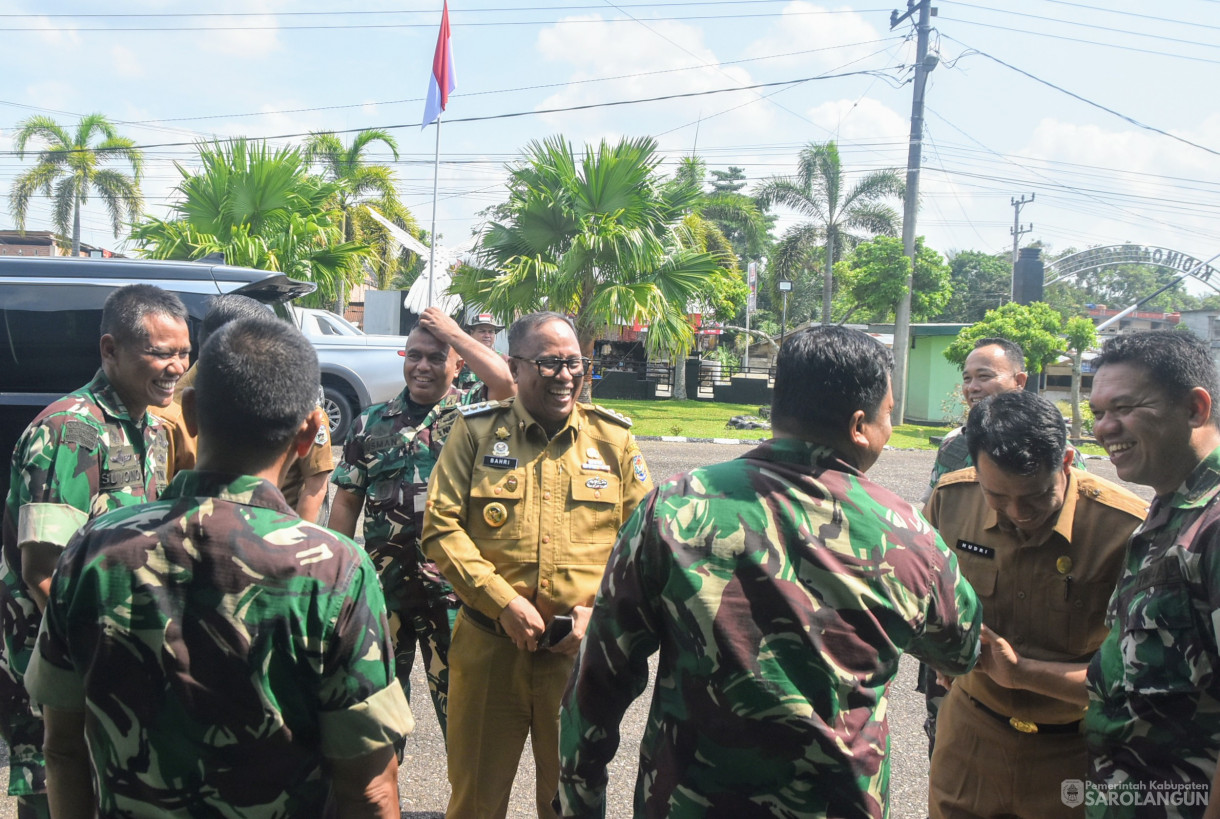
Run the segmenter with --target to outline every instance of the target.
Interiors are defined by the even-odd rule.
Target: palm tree
[[[92,190],[102,199],[110,216],[115,238],[119,236],[125,225],[135,221],[144,207],[139,185],[143,167],[143,155],[131,139],[119,136],[114,126],[99,112],[82,117],[74,135],[47,116],[36,115],[20,123],[15,140],[15,149],[19,158],[24,158],[27,145],[32,141],[44,143],[37,155],[37,164],[14,180],[10,195],[10,207],[17,229],[24,231],[31,198],[39,191],[54,201],[53,224],[62,236],[72,235],[72,256],[78,256],[80,249],[80,213]],[[126,159],[130,163],[132,175],[98,165],[110,158]],[[100,135],[101,141],[94,145],[89,144]]]
[[[238,139],[199,147],[201,167],[196,173],[177,165],[184,180],[176,187],[181,199],[171,207],[177,218],[166,220],[151,218],[136,227],[131,236],[142,254],[149,258],[194,260],[215,252],[223,253],[226,263],[282,272],[290,276],[315,282],[319,288],[306,300],[312,305],[331,304],[369,250],[361,242],[343,241],[338,211],[332,205],[339,185],[309,174],[300,151],[288,148],[273,151],[264,143]]]
[[[389,149],[396,161],[399,155],[395,138],[384,129],[366,129],[357,133],[347,146],[333,132],[313,132],[305,143],[304,156],[306,162],[321,167],[323,178],[340,185],[335,195],[336,206],[341,215],[341,230],[345,241],[358,241],[370,245],[371,251],[366,263],[371,267],[372,278],[379,289],[387,289],[398,275],[411,264],[414,255],[397,244],[383,227],[367,215],[363,205],[371,205],[389,220],[408,232],[418,236],[419,228],[414,218],[401,202],[396,189],[394,170],[386,165],[368,163],[366,153],[373,142],[381,142]],[[340,300],[344,299],[346,292],[340,292]],[[342,313],[342,300],[338,312]]]
[[[755,196],[762,206],[780,205],[788,207],[813,220],[790,227],[776,248],[772,263],[777,272],[792,278],[806,264],[820,244],[824,247],[822,316],[822,324],[830,323],[833,286],[833,265],[848,250],[876,235],[897,236],[900,220],[898,213],[883,202],[886,198],[903,196],[903,176],[896,169],[869,172],[848,190],[836,143],[830,141],[823,144],[811,143],[800,152],[796,176],[774,177],[763,182]]]
[[[702,291],[708,279],[721,265],[714,255],[694,250],[682,220],[698,198],[698,192],[688,185],[662,179],[656,171],[660,161],[652,138],[624,139],[613,145],[604,141],[597,147],[587,146],[580,158],[562,136],[529,144],[522,161],[509,168],[509,200],[498,207],[480,246],[481,265],[459,268],[450,287],[468,303],[480,304],[503,318],[542,308],[573,314],[583,354],[591,357],[596,336],[606,326],[636,322],[649,323],[647,346],[651,353],[690,349],[694,335],[686,314],[687,303]],[[587,399],[590,382],[586,379],[583,397]]]

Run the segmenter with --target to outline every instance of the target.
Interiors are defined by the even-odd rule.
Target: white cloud
[[[137,55],[130,49],[121,45],[115,45],[110,48],[110,69],[117,75],[128,78],[136,78],[144,76],[145,72],[142,63]]]
[[[785,68],[817,66],[823,68],[844,66],[876,52],[882,44],[874,42],[883,36],[860,15],[842,6],[833,9],[800,0],[795,0],[784,7],[781,18],[772,24],[768,33],[748,45],[744,56],[752,58],[786,54],[790,56],[767,60],[768,67]]]
[[[836,140],[867,140],[900,143],[905,155],[905,144],[909,137],[910,123],[907,116],[897,112],[875,99],[866,97],[858,100],[843,99],[826,102],[807,111],[807,116],[816,124],[835,134]]]
[[[45,17],[39,17],[28,21],[28,28],[36,29],[35,38],[47,46],[58,49],[74,48],[80,46],[82,42],[81,35],[71,28],[77,24],[60,19]]]

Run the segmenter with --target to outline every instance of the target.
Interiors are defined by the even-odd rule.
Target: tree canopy
[[[107,208],[116,239],[140,214],[144,205],[139,184],[145,157],[130,138],[120,136],[112,123],[99,112],[81,118],[75,132],[71,133],[51,118],[43,115],[33,116],[20,124],[14,141],[16,155],[23,160],[30,142],[41,144],[34,167],[21,174],[15,179],[10,192],[10,207],[17,229],[24,231],[31,198],[40,191],[54,202],[53,224],[59,235],[72,237],[72,255],[80,255],[80,208],[87,203],[91,193],[95,192]],[[111,159],[125,160],[131,168],[131,175],[101,165]]]
[[[963,366],[977,339],[988,337],[1002,337],[1020,344],[1025,353],[1027,370],[1032,374],[1039,373],[1065,349],[1065,343],[1059,336],[1063,329],[1061,315],[1047,304],[1039,302],[1027,305],[1010,302],[987,312],[981,321],[963,329],[944,352],[945,358],[959,367]]]
[[[898,238],[882,236],[856,246],[847,259],[835,265],[835,274],[853,307],[841,320],[846,322],[856,310],[862,310],[870,320],[881,322],[890,320],[906,289],[907,277],[911,270],[911,259],[905,255],[902,241]],[[922,320],[939,312],[951,295],[950,270],[939,253],[925,246],[923,237],[917,237],[916,256],[912,293],[912,319]]]

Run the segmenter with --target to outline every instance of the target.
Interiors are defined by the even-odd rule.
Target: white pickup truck
[[[406,340],[404,336],[367,334],[337,314],[323,310],[293,306],[290,309],[300,328],[316,349],[321,371],[321,381],[325,397],[323,407],[329,417],[332,439],[338,445],[342,443],[356,415],[370,405],[386,401],[398,394],[404,388],[403,355]]]

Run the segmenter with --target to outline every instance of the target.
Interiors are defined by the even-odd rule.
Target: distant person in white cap
[[[479,313],[467,323],[466,329],[468,334],[477,341],[490,349],[494,349],[496,335],[504,329],[504,324],[497,323],[492,313]],[[463,390],[471,390],[481,385],[481,380],[469,367],[464,365],[455,382],[456,387]]]

